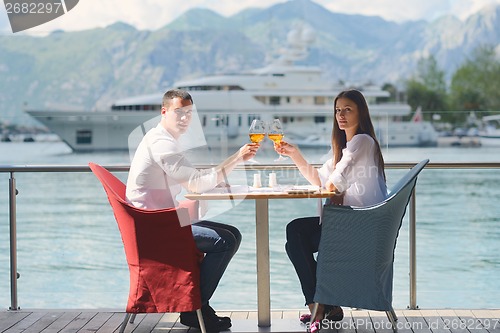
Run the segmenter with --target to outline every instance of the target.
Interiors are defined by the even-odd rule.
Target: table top
[[[292,199],[315,198],[325,198],[334,196],[336,193],[321,189],[316,191],[302,190],[299,189],[295,190],[274,190],[266,187],[259,189],[253,189],[246,191],[232,191],[230,188],[226,189],[221,189],[215,192],[211,191],[206,193],[191,193],[183,195],[185,198],[193,200],[223,200],[246,199]]]

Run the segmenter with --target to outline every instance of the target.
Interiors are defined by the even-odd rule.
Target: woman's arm
[[[319,177],[317,169],[307,162],[298,148],[294,145],[288,143],[282,140],[279,144],[274,145],[276,152],[286,156],[290,157],[301,173],[312,185],[321,186],[321,181]]]

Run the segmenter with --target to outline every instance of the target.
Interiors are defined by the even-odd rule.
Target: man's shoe
[[[216,318],[221,321],[228,323],[230,325],[231,325],[231,321],[230,317],[224,316],[223,317],[219,316],[216,315],[216,311],[207,303],[207,304],[202,306],[201,310],[204,318]]]
[[[231,327],[231,323],[221,320],[216,317],[211,316],[207,317],[203,315],[206,330],[209,332],[218,332],[227,330]],[[180,315],[180,321],[183,325],[200,329],[200,326],[196,312],[195,310],[191,312],[182,312]]]

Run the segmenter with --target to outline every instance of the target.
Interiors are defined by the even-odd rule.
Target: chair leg
[[[123,333],[127,325],[129,319],[131,315],[130,313],[126,313],[125,317],[120,327],[119,333]]]
[[[203,318],[201,309],[197,309],[196,311],[198,319],[200,325],[200,329],[202,333],[206,333],[206,330],[204,320]]]
[[[388,318],[391,323],[393,330],[394,333],[397,333],[398,331],[396,322],[398,319],[393,309],[389,310],[391,311],[386,311],[386,314]]]
[[[398,321],[398,318],[394,310],[395,309],[391,309],[391,311],[390,311],[395,321]]]
[[[135,319],[137,314],[136,313],[132,313],[134,314],[131,314],[130,321],[128,322],[133,323],[134,323]]]

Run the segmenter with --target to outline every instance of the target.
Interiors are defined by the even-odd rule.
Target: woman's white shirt
[[[383,170],[379,170],[378,161],[377,147],[373,138],[366,134],[357,134],[351,140],[347,142],[346,147],[342,150],[343,154],[342,158],[337,164],[335,168],[333,166],[333,158],[326,161],[318,171],[322,186],[324,186],[329,179],[332,182],[339,192],[345,192],[343,204],[350,206],[362,207],[372,205],[381,202],[387,198],[387,188],[383,173]]]

